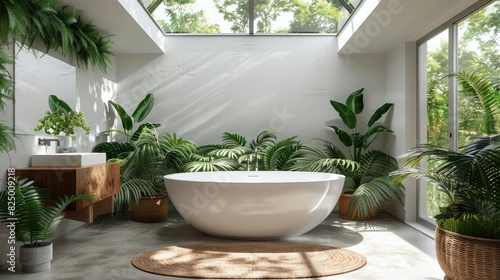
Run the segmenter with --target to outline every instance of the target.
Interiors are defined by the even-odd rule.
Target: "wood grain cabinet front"
[[[75,202],[68,206],[65,211],[65,218],[71,219],[88,223],[92,223],[94,215],[113,212],[113,195],[119,192],[120,188],[120,163],[107,163],[80,167],[40,167],[16,168],[16,176],[33,180],[36,186],[49,188],[49,200],[54,200],[65,195],[72,195],[93,193],[97,196],[93,201],[83,200]]]

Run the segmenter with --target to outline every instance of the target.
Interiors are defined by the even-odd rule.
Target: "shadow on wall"
[[[161,123],[160,131],[176,132],[183,137],[202,142],[218,141],[219,135],[225,131],[254,135],[266,128],[270,128],[290,136],[299,134],[305,137],[322,136],[315,133],[304,135],[304,131],[311,130],[312,124],[317,124],[317,130],[324,130],[323,123],[331,117],[328,101],[336,91],[346,92],[344,88],[353,86],[337,82],[345,79],[341,76],[353,76],[344,70],[338,76],[334,76],[335,60],[339,59],[334,47],[336,42],[332,37],[312,36],[307,38],[291,37],[267,38],[261,37],[249,38],[203,37],[204,44],[200,44],[201,38],[181,37],[169,38],[166,53],[119,82],[118,102],[125,107],[133,108],[145,93],[154,92],[156,101],[154,108],[147,121]],[[131,57],[130,61],[136,61],[138,57]],[[133,64],[124,60],[124,65]]]

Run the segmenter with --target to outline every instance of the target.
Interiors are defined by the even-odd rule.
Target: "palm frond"
[[[186,172],[198,172],[219,171],[233,171],[238,170],[238,166],[239,166],[237,162],[233,160],[225,158],[222,158],[209,161],[194,161],[187,163],[183,170]]]
[[[344,174],[352,172],[359,168],[359,164],[355,162],[344,157],[332,157],[332,147],[326,144],[325,147],[325,151],[313,145],[303,144],[302,150],[304,153],[302,157],[297,158],[295,164],[291,169],[297,171],[323,172],[332,173],[339,173]]]
[[[349,215],[357,215],[363,217],[368,217],[373,210],[378,208],[389,201],[397,201],[404,205],[404,186],[401,184],[396,184],[387,177],[378,177],[370,181],[359,186],[353,193],[348,212]]]
[[[225,132],[224,132],[222,136],[222,145],[229,148],[238,147],[244,147],[246,144],[246,138],[243,136],[242,135]]]
[[[93,147],[92,152],[101,153],[106,153],[106,158],[107,160],[114,159],[125,159],[129,153],[133,151],[135,149],[133,145],[131,143],[127,142],[102,142]]]
[[[277,139],[276,133],[275,131],[270,129],[263,130],[265,131],[260,132],[258,136],[254,139],[252,139],[249,145],[250,149],[254,151],[257,149],[261,149],[262,150],[268,147],[273,145]]]
[[[85,200],[93,198],[93,194],[74,195],[61,197],[50,205],[46,205],[49,189],[33,186],[33,180],[15,178],[14,187],[14,192],[8,192],[12,190],[4,190],[0,191],[0,218],[4,223],[8,223],[10,218],[16,219],[15,237],[18,241],[35,246],[49,238],[53,237],[61,220],[65,216],[61,213],[68,205],[78,200]],[[14,211],[11,210],[10,199],[12,195],[15,199],[16,206]]]
[[[302,149],[303,145],[295,139],[297,137],[290,137],[277,142],[273,145],[262,151],[262,163],[266,170],[289,170],[304,153]]]
[[[449,76],[456,76],[461,89],[467,96],[479,101],[484,111],[484,117],[486,132],[488,134],[498,133],[500,129],[497,122],[500,114],[500,106],[499,101],[496,96],[498,94],[491,83],[488,78],[477,73],[463,72],[456,73]]]
[[[15,148],[15,137],[14,130],[10,127],[0,123],[0,153],[7,152]]]

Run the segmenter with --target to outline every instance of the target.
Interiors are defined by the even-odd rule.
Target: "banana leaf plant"
[[[154,97],[153,93],[148,93],[139,103],[134,110],[130,116],[123,107],[119,104],[110,100],[108,101],[109,107],[113,107],[116,111],[121,121],[122,126],[123,130],[117,129],[111,129],[101,132],[103,133],[112,132],[116,132],[124,135],[127,137],[127,141],[133,141],[137,140],[144,127],[155,128],[160,126],[160,124],[154,123],[142,123],[134,132],[134,126],[145,119],[148,116],[152,109],[154,104]]]
[[[404,188],[402,184],[395,184],[387,177],[390,172],[399,169],[395,158],[379,150],[370,150],[371,143],[382,133],[394,133],[391,129],[376,123],[393,107],[393,103],[386,103],[376,109],[368,121],[365,134],[361,132],[358,117],[364,110],[363,92],[364,87],[351,93],[345,103],[333,100],[329,102],[340,117],[346,129],[332,125],[328,126],[335,132],[339,140],[349,152],[349,157],[344,154],[339,146],[332,142],[320,139],[323,143],[323,149],[312,146],[306,147],[306,155],[299,159],[294,169],[319,172],[338,172],[346,176],[344,192],[352,194],[347,215],[367,218],[382,205],[390,201],[395,200],[404,203]]]

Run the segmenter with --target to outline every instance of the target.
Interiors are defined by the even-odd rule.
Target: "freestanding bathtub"
[[[178,173],[164,176],[165,185],[170,199],[183,218],[193,226],[204,233],[219,237],[235,239],[275,239],[299,235],[307,232],[319,225],[331,212],[339,199],[342,189],[345,177],[337,174],[305,172],[271,171],[228,171],[221,172]]]

